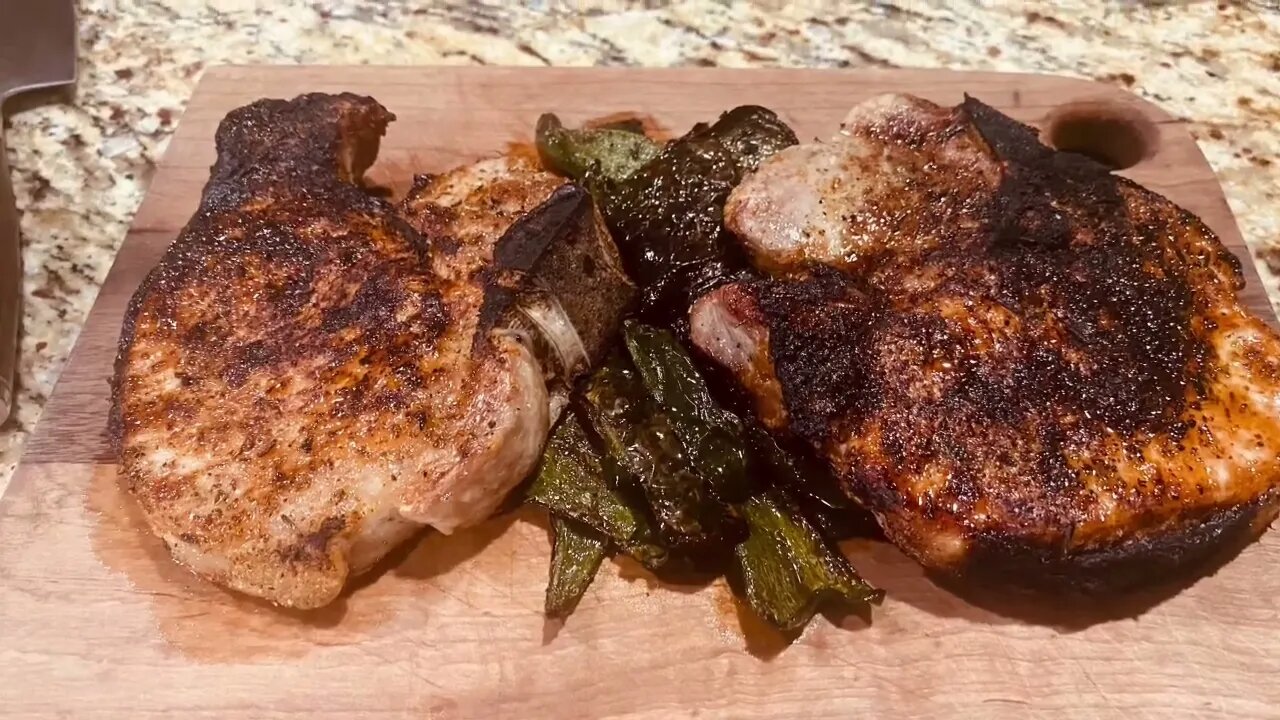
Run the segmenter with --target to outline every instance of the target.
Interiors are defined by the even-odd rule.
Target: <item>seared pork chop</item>
[[[395,208],[358,187],[392,115],[370,98],[313,94],[290,101],[264,100],[229,113],[217,132],[218,158],[196,214],[131,300],[121,338],[114,387],[113,427],[121,472],[155,533],[165,541],[176,560],[217,583],[288,606],[317,607],[332,601],[347,581],[426,523],[446,532],[484,519],[536,463],[555,413],[556,390],[597,358],[633,292],[587,193],[525,163],[488,161],[446,175],[457,190]],[[571,262],[596,269],[590,284],[566,268]],[[588,300],[597,303],[593,314],[571,312]],[[566,360],[546,350],[569,346]],[[569,304],[556,302],[561,291],[576,296]]]
[[[952,109],[907,96],[883,96],[855,108],[834,140],[782,150],[737,188],[726,206],[726,223],[771,278],[729,285],[702,297],[691,311],[692,338],[703,351],[730,369],[755,397],[760,418],[773,429],[800,436],[829,461],[849,494],[876,514],[888,537],[922,564],[945,572],[1019,568],[1029,581],[1062,580],[1084,587],[1121,586],[1200,557],[1227,539],[1259,532],[1275,517],[1280,496],[1280,337],[1239,305],[1236,294],[1243,284],[1238,262],[1197,217],[1081,155],[1056,152],[1039,143],[1035,131],[970,98]]]

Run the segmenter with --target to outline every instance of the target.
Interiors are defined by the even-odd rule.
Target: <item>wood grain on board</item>
[[[528,141],[537,115],[554,110],[569,124],[620,110],[650,115],[675,134],[738,103],[773,107],[805,139],[830,136],[851,104],[876,93],[898,90],[953,104],[966,92],[1034,125],[1068,102],[1099,100],[1149,119],[1158,142],[1152,155],[1124,173],[1199,214],[1245,262],[1248,306],[1271,319],[1271,309],[1213,174],[1181,122],[1124,92],[1086,81],[1029,75],[903,71],[250,67],[213,69],[206,75],[184,117],[16,475],[0,504],[0,717],[393,717],[831,717],[957,715],[977,717],[1220,715],[1274,718],[1280,711],[1280,538],[1271,533],[1207,576],[1098,609],[994,592],[963,597],[937,586],[890,545],[861,540],[846,547],[858,566],[890,595],[871,618],[819,619],[790,646],[752,620],[723,586],[658,586],[634,566],[608,564],[578,610],[562,627],[544,623],[540,613],[548,552],[545,528],[535,512],[516,513],[451,537],[430,534],[393,557],[332,607],[312,613],[283,612],[205,584],[174,565],[117,485],[105,432],[109,375],[122,312],[131,293],[192,213],[214,157],[213,130],[226,111],[260,97],[347,90],[372,95],[397,114],[371,176],[378,183],[402,188],[413,172],[437,171]]]

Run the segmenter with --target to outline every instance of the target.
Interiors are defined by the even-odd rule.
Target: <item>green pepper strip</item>
[[[553,550],[545,599],[545,615],[550,618],[565,618],[574,610],[593,580],[606,554],[607,540],[586,528],[565,519],[552,515]]]
[[[790,511],[784,497],[777,491],[752,498],[740,506],[751,535],[734,550],[748,602],[755,612],[782,630],[794,630],[804,626],[825,601],[839,600],[855,608],[881,603],[884,593],[865,582],[845,557],[826,544],[816,530],[797,513]]]
[[[746,497],[746,449],[742,434],[742,424],[738,418],[717,405],[693,361],[672,333],[635,322],[628,322],[625,327],[626,345],[646,387],[658,404],[668,413],[671,424],[691,464],[710,485],[713,492],[723,501],[730,502]]]

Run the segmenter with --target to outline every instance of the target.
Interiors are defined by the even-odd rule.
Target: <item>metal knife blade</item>
[[[73,83],[75,79],[76,67],[76,19],[73,0],[0,0],[0,101],[18,92]]]
[[[0,0],[0,113],[6,100],[16,93],[74,83],[76,74],[76,19],[73,0]],[[19,324],[22,316],[22,260],[17,211],[12,190],[2,126],[0,124],[0,423],[9,417],[13,404],[14,379],[17,365]]]

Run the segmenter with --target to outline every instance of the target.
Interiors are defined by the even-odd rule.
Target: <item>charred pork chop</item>
[[[599,356],[633,293],[588,194],[526,163],[488,160],[421,183],[404,206],[397,209],[358,186],[392,115],[368,97],[314,94],[287,101],[265,100],[231,112],[217,131],[218,158],[196,214],[133,297],[122,332],[114,385],[113,427],[121,472],[155,533],[165,541],[176,560],[217,583],[288,606],[316,608],[333,600],[349,576],[366,568],[425,523],[446,532],[484,519],[535,465],[558,406],[558,390]]]
[[[1280,337],[1236,300],[1243,283],[1238,262],[1196,217],[1085,157],[1043,147],[1034,131],[972,99],[949,109],[909,96],[883,96],[854,108],[836,139],[782,150],[737,188],[726,206],[726,223],[771,278],[728,285],[699,299],[690,314],[694,342],[748,387],[767,426],[801,437],[832,465],[848,493],[875,514],[890,539],[928,568],[951,572],[1018,569],[1026,581],[1061,581],[1087,588],[1123,586],[1203,556],[1229,539],[1256,535],[1275,517],[1280,496]]]

